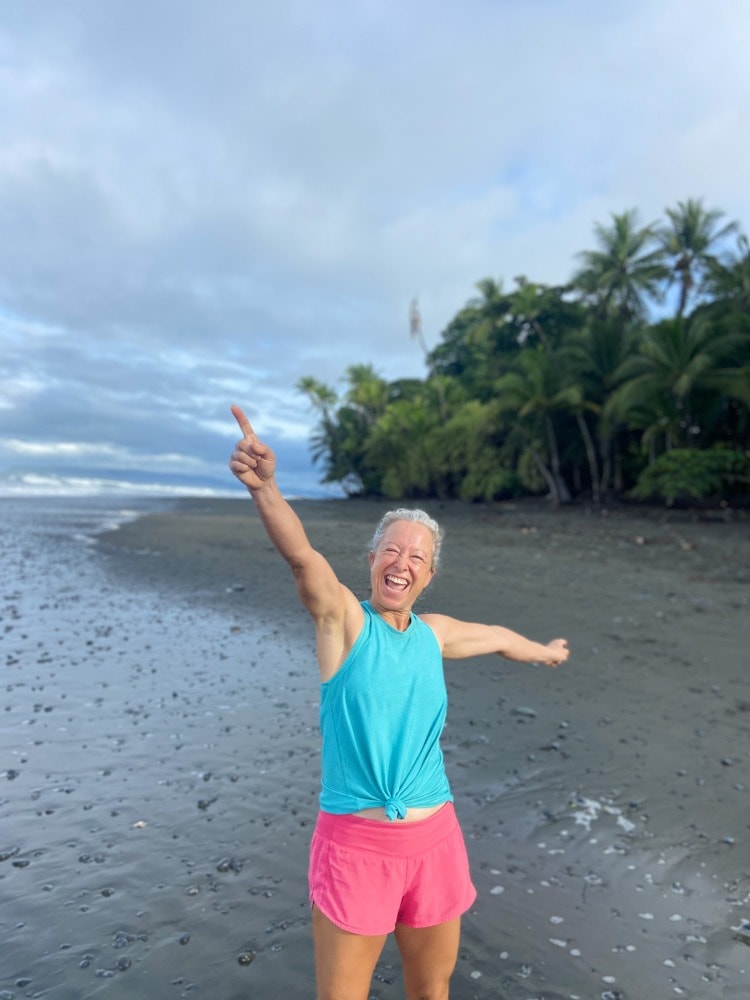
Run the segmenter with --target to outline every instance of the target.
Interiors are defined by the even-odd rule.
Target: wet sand
[[[0,996],[57,998],[210,996],[215,999],[313,997],[305,855],[318,802],[318,690],[311,629],[287,571],[263,534],[251,502],[244,500],[184,501],[176,511],[146,516],[102,537],[86,558],[57,553],[58,578],[41,584],[18,552],[17,584],[3,595],[4,682],[0,705]],[[443,747],[479,895],[464,924],[461,955],[451,994],[457,1000],[638,1000],[677,996],[706,1000],[746,997],[750,992],[750,947],[737,928],[750,916],[749,722],[750,517],[726,511],[695,514],[631,508],[551,510],[542,503],[479,506],[424,504],[446,527],[443,568],[418,608],[503,624],[541,640],[564,635],[574,651],[568,664],[556,671],[487,658],[446,665],[450,706]],[[300,501],[296,505],[312,539],[356,593],[367,597],[366,545],[384,504],[370,501]],[[389,942],[373,982],[373,998],[402,998],[397,952]]]

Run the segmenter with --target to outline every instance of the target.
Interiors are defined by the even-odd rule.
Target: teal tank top
[[[391,626],[365,601],[363,627],[344,663],[331,679],[321,684],[320,721],[322,740],[322,784],[319,804],[323,811],[341,815],[375,807],[384,807],[388,819],[404,818],[407,808],[427,807],[453,800],[445,769],[439,741],[446,717],[447,697],[441,652],[434,632],[413,613],[408,627],[403,633]]]

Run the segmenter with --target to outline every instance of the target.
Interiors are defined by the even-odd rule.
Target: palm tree
[[[738,386],[738,368],[733,362],[733,353],[743,346],[744,337],[739,333],[718,331],[705,315],[689,319],[666,320],[653,327],[643,339],[639,353],[625,360],[618,371],[622,383],[609,401],[608,408],[644,431],[644,443],[662,434],[665,448],[694,446],[705,433],[704,418],[713,403]]]
[[[520,478],[514,468],[512,449],[503,447],[511,433],[507,417],[502,414],[498,401],[482,402],[476,399],[466,399],[461,405],[455,406],[447,423],[435,429],[430,437],[433,466],[446,495],[455,496],[468,501],[490,501],[522,492]]]
[[[714,259],[709,261],[705,284],[706,291],[712,297],[710,301],[697,307],[693,315],[710,321],[718,332],[734,334],[737,338],[737,346],[733,352],[734,370],[726,373],[724,389],[727,399],[724,406],[723,426],[717,436],[746,448],[750,447],[750,240],[742,233],[738,238],[736,255],[722,261]]]
[[[486,277],[476,284],[480,295],[474,297],[461,309],[441,335],[441,342],[429,354],[428,361],[432,375],[444,375],[458,378],[471,395],[484,401],[492,399],[494,379],[507,370],[509,359],[515,356],[521,348],[518,338],[518,329],[512,320],[511,297],[503,291],[502,283]]]
[[[437,484],[434,467],[435,456],[429,444],[431,433],[437,425],[438,413],[427,405],[423,395],[409,399],[398,399],[389,404],[373,426],[367,440],[366,451],[366,461],[381,472],[382,493],[392,498],[416,497],[427,496],[435,492]]]
[[[334,443],[336,436],[336,422],[333,411],[338,402],[338,398],[334,390],[312,376],[303,376],[297,381],[296,390],[307,397],[312,407],[319,415],[320,421],[319,426],[312,432],[310,440],[313,462],[324,461],[327,472],[333,462]]]
[[[487,350],[491,354],[517,351],[520,346],[513,331],[508,327],[508,321],[511,315],[511,296],[504,291],[502,280],[496,281],[491,278],[484,278],[477,283],[476,287],[480,294],[468,301],[466,309],[473,312],[474,320],[469,332],[469,339],[475,348]]]
[[[618,443],[622,437],[622,428],[606,405],[619,383],[621,366],[637,347],[639,339],[639,330],[623,328],[619,322],[591,317],[588,323],[570,337],[560,351],[560,361],[572,385],[577,388],[582,408],[580,419],[585,421],[587,416],[596,418],[592,433],[598,442],[597,486],[592,485],[592,495],[599,498],[613,486],[617,492],[622,488],[622,463]],[[594,468],[589,457],[589,468]]]
[[[332,408],[337,404],[338,398],[334,390],[312,376],[303,376],[297,382],[296,389],[307,396],[312,406],[323,416],[330,416]]]
[[[646,299],[659,299],[662,283],[669,273],[664,263],[664,251],[657,241],[657,232],[654,224],[639,226],[636,210],[629,210],[619,215],[613,213],[611,226],[607,227],[597,223],[594,228],[598,249],[583,252],[578,255],[584,264],[572,278],[572,285],[580,290],[594,303],[602,316],[618,316],[623,323],[643,321],[646,316]]]
[[[388,402],[388,383],[378,375],[371,364],[354,364],[347,369],[345,378],[348,383],[347,400],[350,405],[360,411],[368,426],[372,426],[384,410]]]
[[[527,446],[534,461],[549,487],[553,501],[557,504],[570,502],[571,495],[562,475],[558,442],[552,417],[554,413],[568,410],[572,401],[567,387],[561,385],[559,368],[554,358],[541,347],[525,349],[518,357],[513,369],[497,380],[495,387],[500,408],[504,411],[516,413],[521,428],[532,430],[537,423],[542,425],[547,447],[547,459],[534,443],[533,434],[526,434]]]
[[[708,273],[706,277],[706,290],[715,298],[708,308],[712,311],[720,314],[729,311],[743,317],[746,322],[750,319],[750,241],[743,233],[738,240],[738,255],[725,262],[721,262],[713,258],[708,261]]]
[[[678,202],[677,208],[665,210],[670,224],[659,229],[658,236],[665,253],[671,261],[672,280],[678,282],[679,294],[676,314],[678,318],[684,315],[691,297],[700,294],[704,287],[706,277],[716,258],[712,251],[716,244],[733,232],[737,231],[738,225],[735,221],[719,224],[725,213],[716,209],[706,210],[701,199],[689,199],[684,202]]]
[[[569,289],[536,284],[522,275],[515,278],[517,288],[511,295],[511,321],[517,329],[517,340],[525,349],[541,346],[550,357],[554,357],[554,365],[562,374],[557,399],[557,409],[568,412],[575,420],[580,432],[589,469],[593,501],[598,502],[601,494],[596,450],[585,414],[598,412],[598,407],[587,398],[585,388],[578,376],[578,371],[574,365],[565,364],[568,359],[564,346],[556,351],[556,345],[562,345],[579,333],[585,317],[581,303],[566,301],[565,297]]]
[[[345,453],[344,443],[346,436],[342,423],[338,397],[333,389],[311,376],[304,376],[296,383],[296,390],[307,396],[312,408],[319,414],[319,423],[310,435],[311,453],[314,464],[322,463],[323,469],[322,482],[341,482],[347,493],[358,493],[362,487],[361,481],[356,475]]]
[[[509,295],[509,306],[508,323],[515,332],[514,339],[517,344],[523,347],[540,343],[550,352],[563,342],[568,334],[580,327],[584,319],[584,310],[580,303],[566,299],[571,290],[563,286],[550,286],[529,281],[523,274],[514,278],[517,288]]]

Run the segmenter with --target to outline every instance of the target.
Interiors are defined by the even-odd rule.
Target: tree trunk
[[[558,485],[551,471],[549,470],[539,454],[531,445],[527,445],[529,453],[548,486],[553,503],[557,506],[561,505]]]
[[[595,447],[587,424],[582,414],[577,413],[576,418],[583,440],[589,466],[593,502],[599,503],[600,499],[599,480],[599,473]]]
[[[552,474],[557,485],[557,503],[570,503],[572,499],[568,488],[561,474],[560,469],[559,452],[551,418],[545,415],[545,422],[550,452],[550,462]]]
[[[614,458],[614,488],[617,495],[622,494],[624,481],[621,458],[619,450],[615,449]]]
[[[600,445],[600,451],[602,463],[600,480],[599,481],[599,490],[600,496],[607,494],[611,478],[611,439],[602,439]]]

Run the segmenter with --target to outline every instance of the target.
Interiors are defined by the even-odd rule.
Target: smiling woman
[[[387,528],[395,521],[402,520],[424,525],[430,532],[432,539],[432,554],[431,561],[433,569],[438,569],[443,537],[443,532],[438,523],[425,512],[419,509],[399,508],[388,512],[382,517],[374,533],[369,550],[374,552],[383,539]]]
[[[391,623],[401,631],[410,623],[399,617],[399,612],[410,613],[411,607],[431,581],[436,569],[435,562],[440,539],[439,526],[423,510],[401,510],[388,512],[382,519],[375,533],[370,557],[372,599],[378,613],[395,618]]]
[[[557,666],[569,657],[565,639],[540,644],[502,627],[465,622],[440,614],[415,615],[413,606],[435,575],[440,549],[441,529],[424,511],[399,509],[385,515],[375,531],[369,553],[371,598],[361,602],[339,580],[327,560],[312,547],[300,519],[281,494],[275,480],[276,460],[270,448],[258,439],[241,408],[231,408],[243,434],[230,458],[230,469],[252,495],[268,537],[292,569],[301,602],[314,620],[321,687],[322,782],[320,812],[310,849],[309,883],[319,998],[343,997],[366,1000],[375,966],[389,933],[393,932],[402,955],[407,998],[446,999],[458,952],[461,917],[476,897],[439,742],[448,709],[442,659],[496,653],[514,660]]]

